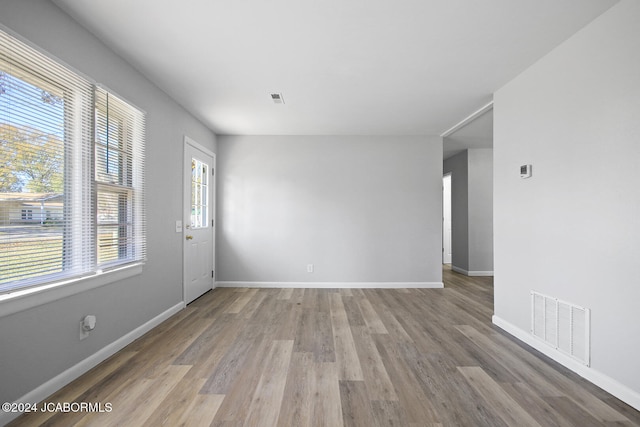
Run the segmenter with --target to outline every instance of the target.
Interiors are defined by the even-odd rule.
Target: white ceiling
[[[270,0],[53,0],[58,5],[218,134],[366,134],[403,135],[440,134],[492,99],[492,93],[614,4],[615,0]],[[274,106],[269,95],[273,92],[282,92],[286,104]]]

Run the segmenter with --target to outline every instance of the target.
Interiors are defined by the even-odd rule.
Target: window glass
[[[95,274],[113,266],[144,261],[146,256],[144,193],[144,161],[145,115],[132,105],[4,32],[0,30],[0,293],[75,277]]]
[[[0,145],[0,284],[11,282],[19,278],[33,278],[63,271],[63,243],[64,225],[60,222],[65,206],[64,188],[65,164],[64,134],[65,124],[65,111],[64,92],[60,89],[55,89],[44,80],[24,71],[15,75],[10,72],[10,68],[6,66],[0,72]]]
[[[195,158],[192,158],[192,162],[191,205],[191,228],[204,228],[208,227],[208,198],[209,172],[208,174],[209,165]]]

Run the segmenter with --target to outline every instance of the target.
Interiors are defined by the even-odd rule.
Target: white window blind
[[[143,190],[144,117],[140,112],[124,114],[126,103],[121,100],[114,101],[112,117],[119,117],[117,138],[110,137],[109,143],[100,139],[101,114],[108,114],[112,109],[101,109],[100,99],[105,92],[86,79],[5,32],[0,31],[0,293],[75,277],[90,275],[113,264],[144,260],[144,211]],[[108,159],[98,148],[107,144],[113,156]],[[114,163],[105,177],[104,161]],[[116,204],[117,212],[114,222],[111,210]],[[108,207],[102,211],[98,208],[101,203]]]
[[[118,264],[124,262],[144,260],[146,251],[145,237],[144,192],[144,161],[145,117],[143,113],[121,99],[102,88],[98,87],[95,94],[96,107],[95,112],[95,177],[97,193],[97,265]]]

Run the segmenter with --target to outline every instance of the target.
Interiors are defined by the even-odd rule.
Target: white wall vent
[[[531,290],[531,306],[532,310],[531,323],[531,333],[549,345],[588,366],[590,362],[590,310],[585,308],[544,295]]]

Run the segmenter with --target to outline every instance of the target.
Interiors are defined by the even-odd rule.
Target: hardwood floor
[[[640,426],[640,413],[504,333],[490,323],[493,310],[492,278],[462,276],[444,267],[445,289],[216,289],[49,398],[45,402],[85,402],[110,404],[112,412],[30,413],[19,418],[10,425],[31,426],[163,426],[366,426]]]

